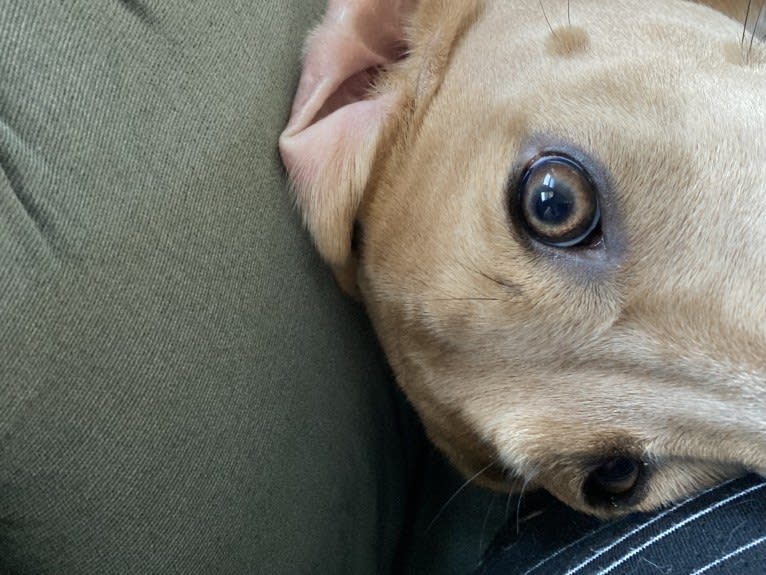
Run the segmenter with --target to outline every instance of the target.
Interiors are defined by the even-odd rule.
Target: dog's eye
[[[627,497],[632,493],[639,481],[641,475],[642,463],[635,459],[622,456],[608,458],[597,468],[591,472],[586,481],[584,487],[587,496],[593,501],[605,502]]]
[[[528,232],[532,238],[544,244],[559,248],[568,248],[586,244],[600,225],[600,211],[598,195],[586,171],[579,163],[565,156],[551,155],[539,158],[528,167],[520,183],[519,190],[520,213]]]

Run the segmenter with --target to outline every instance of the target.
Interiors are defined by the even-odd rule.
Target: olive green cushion
[[[407,415],[400,415],[384,365],[362,311],[341,296],[313,250],[293,210],[275,145],[297,80],[302,39],[323,8],[321,0],[100,0],[0,0],[0,457],[0,573],[379,573],[392,566],[404,515],[410,438]]]

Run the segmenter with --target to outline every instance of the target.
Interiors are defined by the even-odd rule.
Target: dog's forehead
[[[413,250],[430,254],[455,251],[466,227],[453,225],[461,219],[489,233],[500,233],[507,221],[496,218],[514,160],[525,143],[541,134],[570,144],[599,160],[616,182],[625,211],[642,211],[641,203],[665,190],[707,187],[742,193],[763,186],[766,170],[763,134],[766,130],[766,65],[748,61],[740,48],[741,26],[704,6],[681,2],[636,13],[635,4],[627,19],[625,2],[572,2],[571,27],[565,11],[558,13],[531,2],[488,2],[486,10],[456,46],[439,91],[396,165],[385,194],[402,196],[382,209],[399,211],[384,218],[387,235],[400,227],[401,259],[411,259]],[[721,199],[708,192],[698,195],[708,209]],[[669,208],[685,201],[682,193],[664,198]],[[417,249],[421,242],[438,241],[433,250]],[[753,208],[766,201],[753,198]],[[488,211],[480,223],[481,210]],[[418,214],[429,213],[427,221]]]
[[[634,117],[633,126],[655,122],[666,123],[678,119],[681,108],[698,115],[706,115],[718,109],[721,117],[753,119],[754,115],[731,109],[732,105],[763,104],[766,93],[766,49],[762,43],[742,42],[742,25],[707,7],[688,3],[649,2],[637,4],[620,0],[612,2],[542,3],[536,1],[520,2],[488,2],[481,18],[470,28],[454,51],[443,88],[463,95],[465,100],[508,109],[529,103],[551,118],[551,125],[565,125],[575,119],[569,109],[577,111],[577,116],[592,119],[598,118],[598,112],[625,112],[619,120],[623,125]],[[690,101],[696,93],[704,97]]]

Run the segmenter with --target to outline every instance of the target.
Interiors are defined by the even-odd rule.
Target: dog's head
[[[571,3],[533,0],[335,2],[311,42],[292,119],[280,142],[301,210],[319,249],[346,288],[360,292],[401,386],[419,412],[431,438],[466,475],[503,490],[521,481],[545,488],[575,508],[602,516],[655,507],[744,470],[766,471],[766,48],[739,23],[710,8],[678,0],[579,0]]]

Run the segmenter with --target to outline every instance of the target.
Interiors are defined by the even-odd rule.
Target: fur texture
[[[572,0],[571,4],[549,0],[422,0],[387,15],[391,30],[362,69],[382,69],[371,93],[339,103],[325,115],[314,113],[329,96],[321,96],[313,113],[298,103],[280,144],[304,218],[320,249],[347,290],[361,294],[399,383],[423,419],[430,437],[464,474],[496,489],[509,490],[524,483],[545,488],[575,508],[602,516],[654,508],[744,470],[766,471],[766,196],[766,47],[748,34],[758,31],[757,5],[746,15],[746,2],[710,2],[711,7],[678,0]],[[589,166],[601,201],[603,238],[593,249],[560,249],[537,243],[514,218],[515,188],[530,161],[544,153],[563,152]],[[630,497],[594,504],[585,487],[594,469],[612,456],[640,460],[642,484]],[[311,42],[337,33],[338,18],[323,23]],[[355,224],[359,241],[351,248]]]

